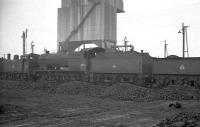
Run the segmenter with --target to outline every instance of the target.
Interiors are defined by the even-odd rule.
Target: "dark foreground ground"
[[[151,127],[157,125],[162,120],[166,118],[171,118],[175,116],[180,113],[186,112],[199,113],[200,111],[200,102],[198,99],[194,100],[179,100],[178,102],[182,104],[182,108],[178,109],[168,107],[169,104],[175,102],[175,100],[155,100],[146,102],[134,101],[126,101],[118,100],[110,98],[104,98],[93,96],[88,96],[77,94],[70,95],[68,94],[61,94],[49,92],[45,92],[40,89],[36,89],[12,87],[6,87],[4,85],[15,84],[15,82],[10,83],[5,81],[0,81],[0,85],[3,85],[0,90],[0,126],[3,127]],[[200,126],[198,119],[194,126]],[[180,125],[184,123],[179,122],[177,126],[182,126]]]

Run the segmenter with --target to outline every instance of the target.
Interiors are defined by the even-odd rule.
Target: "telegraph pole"
[[[183,54],[183,59],[185,56],[185,27],[183,22],[182,24],[182,30],[183,42],[183,52],[182,50]]]
[[[25,44],[26,42],[25,47],[25,54],[27,54],[27,42],[28,44],[27,39],[28,33],[28,29],[26,29],[25,32]]]
[[[23,30],[22,34],[21,38],[22,36],[23,46],[22,44],[23,48],[23,55],[25,55],[25,32]]]
[[[26,29],[26,30],[22,32],[22,37],[21,35],[23,42],[23,54],[24,56],[27,52],[27,37],[28,29]]]
[[[187,57],[189,57],[188,44],[187,32],[187,28],[190,26],[185,26],[183,22],[182,24],[182,29],[177,33],[182,33],[182,39],[183,43],[182,41],[183,45],[182,51],[183,55],[183,58],[185,58],[185,52],[187,52]],[[186,51],[185,48],[185,46],[186,47]],[[186,43],[186,46],[185,45]]]

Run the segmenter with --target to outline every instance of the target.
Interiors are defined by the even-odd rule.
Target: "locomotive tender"
[[[172,57],[173,58],[167,57],[169,58],[154,58],[153,61],[153,75],[154,81],[160,84],[188,84],[194,86],[199,86],[200,84],[200,57],[192,57],[188,58]]]
[[[106,50],[97,46],[96,48],[87,49],[77,52],[70,54],[59,53],[57,54],[45,54],[41,55],[33,54],[24,55],[19,59],[9,60],[11,59],[0,59],[0,79],[15,80],[33,80],[62,81],[76,81],[99,82],[105,82],[110,83],[123,82],[132,83],[149,87],[155,86],[160,86],[179,83],[180,84],[188,84],[196,86],[199,86],[200,82],[200,58],[198,57],[182,58],[178,57],[156,58],[151,57],[148,53],[132,51],[126,51],[126,52],[114,50]]]

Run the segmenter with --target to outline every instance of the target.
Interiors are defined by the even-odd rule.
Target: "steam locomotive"
[[[30,53],[32,54],[22,55],[19,59],[19,56],[15,55],[13,60],[10,59],[10,55],[8,55],[8,59],[0,58],[0,79],[5,80],[32,80],[36,81],[40,80],[55,81],[62,81],[64,82],[71,81],[102,82],[107,83],[111,83],[124,82],[147,86],[148,87],[154,87],[178,83],[183,84],[189,84],[195,86],[199,86],[200,82],[200,57],[181,58],[176,56],[170,56],[166,58],[155,58],[150,56],[149,53],[133,51],[133,50],[128,51],[108,50],[99,47],[82,50],[79,52],[68,54],[60,53],[54,54],[48,53],[40,55]]]

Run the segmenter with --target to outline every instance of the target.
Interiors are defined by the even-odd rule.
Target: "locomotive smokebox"
[[[9,54],[11,53],[7,54],[7,60],[11,60],[11,54]]]

